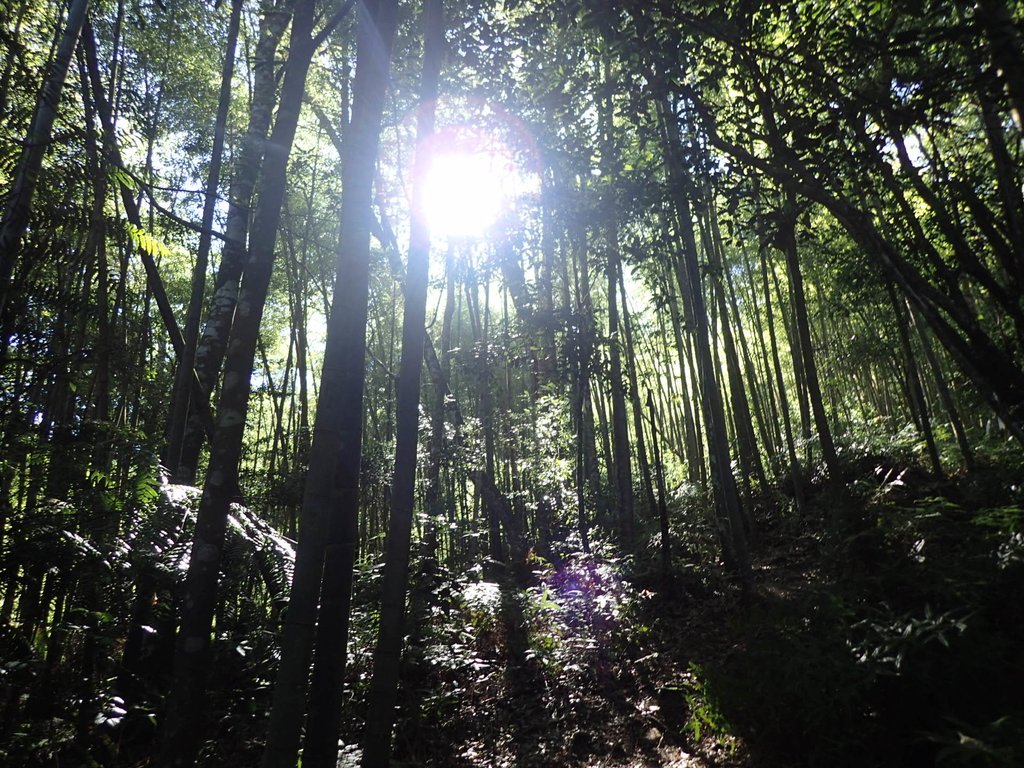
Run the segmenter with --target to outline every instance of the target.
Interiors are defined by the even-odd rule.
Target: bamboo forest
[[[578,767],[613,768],[1014,768],[1024,761],[1024,1],[1005,0],[0,0],[0,766],[104,768]]]

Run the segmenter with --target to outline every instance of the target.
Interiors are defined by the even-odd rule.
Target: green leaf
[[[145,230],[130,223],[126,223],[125,227],[128,234],[136,246],[155,258],[160,257],[166,257],[170,256],[171,252],[168,246]]]
[[[109,173],[110,180],[115,183],[120,185],[134,192],[138,190],[138,184],[135,178],[123,168],[119,166],[111,166]]]

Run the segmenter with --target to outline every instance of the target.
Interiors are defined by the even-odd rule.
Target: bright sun
[[[457,135],[443,131],[432,139],[428,148],[429,155],[421,182],[421,213],[434,236],[464,239],[484,238],[513,211],[519,198],[529,185],[527,177],[504,148],[480,135]]]
[[[502,160],[491,153],[482,151],[474,152],[456,149],[438,151],[432,157],[423,181],[423,214],[433,234],[461,238],[482,237],[498,221],[509,201]]]

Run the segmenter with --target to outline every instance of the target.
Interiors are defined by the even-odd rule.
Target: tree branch
[[[318,48],[328,38],[344,19],[355,3],[355,0],[347,0],[343,4],[325,24],[323,28],[313,37],[313,47]]]

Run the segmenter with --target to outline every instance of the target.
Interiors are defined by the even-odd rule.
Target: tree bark
[[[207,177],[200,236],[193,273],[191,294],[186,316],[184,335],[184,347],[178,363],[168,427],[168,443],[165,454],[164,465],[175,482],[187,482],[194,479],[194,471],[188,471],[181,477],[177,471],[181,460],[193,380],[209,256],[212,240],[211,234],[219,184],[228,111],[230,105],[236,46],[239,32],[242,0],[232,0],[232,5],[223,65],[210,164]]]
[[[659,105],[666,157],[674,188],[674,198],[682,243],[681,264],[677,274],[694,323],[693,336],[696,348],[697,370],[701,388],[701,399],[711,467],[711,475],[724,558],[737,575],[746,593],[752,588],[753,581],[742,515],[727,440],[727,424],[722,393],[717,380],[710,342],[709,316],[704,298],[690,203],[686,196],[675,122],[670,120],[668,105],[663,102]]]
[[[630,545],[634,535],[634,500],[628,420],[623,378],[619,334],[620,322],[617,297],[621,271],[616,193],[616,181],[618,174],[618,158],[614,135],[612,98],[609,92],[600,105],[604,173],[609,179],[602,202],[605,219],[605,244],[607,259],[608,342],[610,371],[609,387],[611,396],[613,478],[618,504],[617,515],[618,533],[621,544]],[[606,61],[604,76],[606,87],[612,84],[610,68]]]
[[[401,358],[397,388],[396,439],[391,512],[383,577],[380,626],[374,658],[362,762],[363,768],[385,768],[389,765],[404,632],[406,599],[415,495],[415,483],[419,425],[420,373],[423,363],[429,267],[430,235],[428,223],[423,217],[424,193],[422,181],[430,161],[428,153],[434,129],[434,115],[443,55],[444,24],[442,0],[424,0],[424,47],[420,105],[418,114],[416,155],[413,173],[412,220],[404,305]]]
[[[841,469],[824,406],[808,316],[802,274],[797,250],[795,198],[791,193],[787,193],[786,209],[780,232],[781,245],[786,261],[792,291],[794,323],[800,349],[807,386],[809,403],[813,415],[824,462],[833,481],[841,481]]]
[[[176,645],[174,681],[161,731],[161,766],[193,766],[203,737],[204,689],[210,658],[211,624],[217,601],[217,587],[229,507],[235,494],[251,385],[251,375],[259,337],[259,330],[273,267],[275,241],[286,188],[287,165],[298,122],[308,69],[314,52],[312,36],[316,0],[296,0],[290,51],[280,104],[263,169],[263,182],[245,284],[240,294],[227,357],[208,474],[198,512],[183,600],[181,626]]]
[[[44,157],[49,146],[70,63],[86,20],[90,0],[73,0],[61,37],[60,42],[39,96],[11,190],[8,194],[2,222],[0,222],[0,318],[7,303],[16,261],[19,257],[23,238],[29,222],[35,192]],[[0,343],[0,360],[8,342],[4,338]]]
[[[242,275],[249,254],[248,241],[253,199],[261,173],[276,96],[275,60],[280,41],[291,18],[295,0],[263,0],[264,10],[252,65],[253,87],[248,126],[234,165],[229,191],[224,243],[205,324],[195,352],[195,367],[199,382],[207,393],[204,405],[210,406],[226,351]],[[202,433],[195,412],[202,404],[193,399],[180,453],[177,470],[177,481],[187,484],[195,484],[202,441]]]
[[[342,680],[347,658],[348,616],[357,533],[365,368],[372,188],[397,10],[397,0],[372,1],[358,6],[358,45],[352,117],[346,137],[348,151],[343,159],[343,189],[334,299],[328,325],[323,368],[300,523],[300,533],[290,600],[282,632],[282,651],[262,765],[266,768],[296,765],[316,628],[316,660],[304,765],[327,764],[336,752]],[[317,627],[318,597],[320,621]]]

